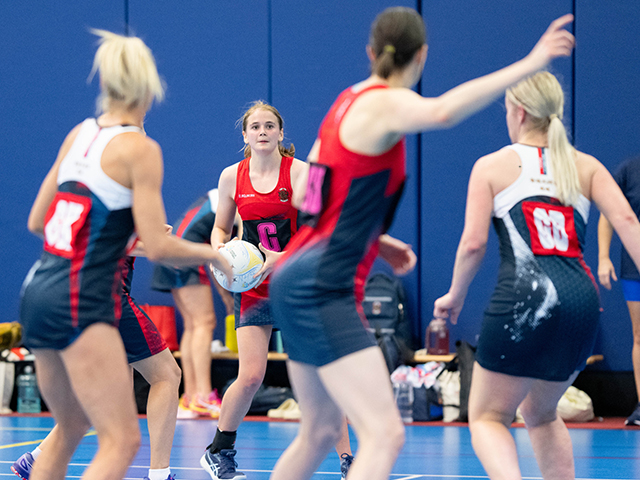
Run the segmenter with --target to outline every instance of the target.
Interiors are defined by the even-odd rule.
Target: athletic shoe
[[[208,398],[204,399],[197,395],[193,398],[189,404],[189,409],[191,410],[200,416],[211,417],[215,419],[219,418],[220,413],[221,401],[218,396],[216,389],[209,394]]]
[[[198,418],[198,413],[190,409],[189,404],[189,400],[187,396],[183,394],[180,399],[177,414],[177,419],[193,419]]]
[[[171,474],[164,480],[175,480],[175,475],[171,475]],[[149,477],[144,477],[143,480],[150,480]]]
[[[11,467],[12,472],[24,480],[28,480],[33,466],[34,460],[32,455],[29,451],[21,456]]]
[[[638,403],[633,413],[626,419],[625,424],[625,425],[630,426],[640,426],[640,403]]]
[[[232,449],[225,449],[221,450],[217,453],[212,454],[208,448],[200,460],[200,464],[205,471],[211,476],[212,480],[246,480],[246,474],[236,471],[237,463],[234,458],[237,452]]]
[[[350,455],[347,453],[343,453],[341,456],[340,462],[341,480],[345,480],[348,472],[352,463],[354,459],[354,456]]]

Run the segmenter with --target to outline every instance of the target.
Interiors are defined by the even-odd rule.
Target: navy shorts
[[[374,336],[366,330],[364,315],[356,302],[354,289],[332,290],[329,286],[331,282],[322,282],[316,277],[324,249],[323,245],[319,244],[295,254],[275,271],[271,276],[270,295],[272,311],[278,326],[282,332],[284,347],[291,360],[319,367],[330,363],[352,353],[377,345]]]
[[[167,347],[166,343],[155,325],[144,311],[140,308],[132,297],[127,294],[123,294],[122,299],[122,314],[118,328],[122,338],[127,355],[128,363],[133,363],[150,357],[166,349]]]
[[[209,286],[211,282],[204,266],[194,267],[189,267],[177,269],[160,265],[156,265],[153,272],[151,286],[153,290],[165,292],[170,292],[171,290],[191,285],[205,285]]]

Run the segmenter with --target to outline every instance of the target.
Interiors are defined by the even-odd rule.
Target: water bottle
[[[401,381],[393,385],[395,400],[403,422],[406,424],[413,422],[413,406],[414,398],[413,385],[406,381]]]
[[[18,392],[17,405],[17,411],[20,413],[41,413],[41,408],[40,397],[35,374],[32,365],[27,365],[22,374],[17,377]]]
[[[427,329],[425,345],[428,355],[445,355],[449,354],[449,332],[446,321],[441,318],[434,318],[430,323]]]

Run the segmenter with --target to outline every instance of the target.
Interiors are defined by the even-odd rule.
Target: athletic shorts
[[[270,299],[266,296],[257,295],[254,290],[242,293],[234,293],[234,301],[235,329],[245,326],[256,325],[256,326],[273,325],[275,322],[271,310]]]
[[[366,330],[364,315],[361,308],[356,302],[354,289],[342,290],[333,290],[324,285],[331,285],[330,281],[321,283],[317,277],[317,273],[325,246],[319,244],[295,254],[271,275],[270,290],[270,298],[273,315],[282,333],[284,348],[291,360],[319,367],[330,363],[352,353],[377,345],[374,336]]]
[[[127,294],[123,294],[122,299],[122,314],[118,328],[124,344],[127,355],[128,363],[133,363],[150,357],[161,352],[167,348],[166,343],[155,325],[144,311],[140,308],[132,297]]]
[[[640,280],[629,280],[621,279],[621,283],[624,297],[626,301],[631,301],[640,302]]]
[[[171,290],[190,285],[205,285],[209,286],[211,283],[205,267],[203,266],[182,268],[178,269],[160,265],[156,265],[153,272],[151,287],[155,291],[170,292]]]

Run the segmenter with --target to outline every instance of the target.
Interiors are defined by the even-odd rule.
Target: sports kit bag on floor
[[[365,283],[365,294],[362,306],[369,325],[369,330],[374,334],[383,354],[390,373],[394,371],[398,366],[405,364],[413,359],[413,352],[410,347],[412,342],[411,333],[411,326],[406,314],[406,297],[404,288],[399,278],[390,276],[384,273],[377,273],[370,276]]]

